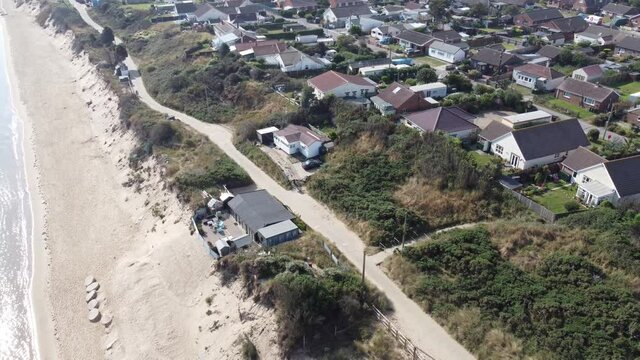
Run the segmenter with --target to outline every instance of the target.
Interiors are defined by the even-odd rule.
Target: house
[[[390,24],[391,25],[385,25],[376,27],[371,30],[370,35],[374,38],[381,40],[384,38],[393,38],[405,29],[403,26]]]
[[[280,3],[280,7],[285,11],[289,10],[302,11],[311,11],[315,10],[318,6],[316,0],[285,0]]]
[[[513,129],[515,129],[552,122],[552,115],[544,111],[538,110],[525,113],[513,115],[505,116],[500,120],[501,123]]]
[[[307,81],[308,85],[313,88],[316,98],[321,99],[330,94],[334,95],[341,98],[365,98],[376,93],[377,84],[372,80],[358,76],[344,74],[333,71],[329,71],[312,78]]]
[[[221,19],[226,14],[217,9],[209,3],[205,3],[197,7],[196,11],[194,12],[195,20],[199,22],[204,22],[217,21]]]
[[[562,161],[569,154],[581,146],[588,146],[589,142],[578,120],[573,118],[568,120],[548,123],[516,129],[511,128],[495,121],[491,122],[478,136],[486,151],[502,158],[511,166],[518,169],[524,170]]]
[[[565,41],[570,41],[574,39],[574,34],[582,32],[586,30],[589,24],[589,23],[579,16],[572,16],[574,17],[561,18],[552,20],[541,25],[538,28],[549,31],[553,33],[559,33],[563,34]]]
[[[449,44],[453,44],[461,42],[463,38],[462,37],[458,32],[451,30],[447,30],[449,31],[440,31],[434,32],[430,34],[433,38],[439,41]]]
[[[594,83],[598,81],[604,74],[602,67],[597,64],[593,64],[595,65],[591,65],[578,69],[574,70],[572,73],[572,78],[577,80],[589,82]]]
[[[288,47],[285,43],[275,40],[265,40],[267,41],[247,42],[236,44],[233,50],[243,57],[262,59],[266,65],[279,66],[278,54],[287,51]]]
[[[274,133],[273,137],[275,146],[279,148],[289,155],[300,153],[306,158],[313,158],[319,156],[322,151],[323,145],[330,141],[327,137],[321,134],[315,132],[306,127],[297,125],[289,124],[287,127]]]
[[[369,33],[373,29],[383,25],[384,21],[378,19],[373,16],[351,16],[345,20],[345,28],[350,29],[355,26],[360,28],[363,33]]]
[[[635,107],[637,108],[630,109],[628,110],[626,115],[625,120],[633,126],[640,126],[640,107]]]
[[[381,11],[383,15],[390,16],[397,15],[401,14],[404,10],[404,6],[394,5],[387,5],[383,6]]]
[[[450,136],[465,139],[473,137],[478,132],[478,127],[472,123],[475,116],[466,112],[458,107],[440,107],[405,115],[400,121],[405,125],[423,132],[435,132],[440,131]]]
[[[631,27],[637,30],[640,29],[640,15],[635,15],[630,17],[627,26]]]
[[[450,63],[457,63],[465,59],[465,51],[455,45],[447,44],[443,42],[439,41],[435,41],[429,46],[428,55],[431,57]]]
[[[300,235],[300,231],[291,220],[295,218],[279,201],[274,198],[265,190],[258,190],[244,193],[236,194],[227,204],[233,217],[237,221],[239,226],[244,229],[253,240],[265,246],[272,246],[295,239]]]
[[[584,108],[588,108],[598,112],[608,111],[611,108],[612,104],[617,102],[619,98],[619,94],[615,90],[595,84],[578,80],[571,78],[566,78],[558,87],[556,91],[556,98]]]
[[[471,68],[472,67],[483,74],[493,76],[507,72],[512,70],[514,66],[520,65],[523,61],[518,57],[512,54],[502,51],[500,51],[484,47],[486,48],[480,48],[477,53],[470,57]]]
[[[371,97],[371,100],[375,108],[379,110],[384,115],[388,115],[399,114],[409,112],[413,112],[427,109],[431,106],[424,98],[421,93],[415,92],[408,87],[399,83],[395,82],[375,96]]]
[[[365,60],[360,61],[356,61],[349,64],[349,71],[352,73],[356,73],[362,68],[374,66],[384,65],[388,65],[390,68],[392,63],[392,59],[388,58],[379,58],[375,59]]]
[[[603,163],[607,160],[591,151],[586,147],[581,146],[567,156],[561,164],[561,171],[570,177],[570,182],[575,184],[577,173],[585,170]]]
[[[514,68],[512,77],[517,84],[533,90],[548,91],[555,90],[562,82],[565,77],[563,74],[551,68],[536,64],[526,64]]]
[[[585,31],[578,33],[574,33],[574,42],[577,43],[584,42],[588,42],[595,45],[608,45],[616,43],[624,37],[624,34],[618,30],[602,26],[590,24]]]
[[[278,65],[283,73],[293,73],[314,70],[320,70],[330,65],[329,61],[324,61],[321,59],[314,56],[310,56],[294,48],[291,48],[278,54],[276,58]]]
[[[553,46],[549,45],[546,45],[536,52],[536,54],[542,57],[549,59],[549,65],[552,65],[556,63],[562,50],[558,47]]]
[[[558,33],[553,32],[542,35],[541,38],[542,40],[551,45],[563,45],[565,42],[566,38],[564,34],[562,33]],[[573,33],[570,40],[573,41]]]
[[[601,9],[613,0],[578,0],[574,2],[573,9],[583,13],[588,13],[590,14],[601,11]]]
[[[640,14],[640,10],[639,8],[626,5],[618,3],[612,3],[609,3],[602,8],[602,15],[608,16],[612,18],[617,17],[629,17]]]
[[[197,9],[196,6],[193,1],[176,1],[175,4],[176,13],[179,15],[184,16],[189,16],[194,14]]]
[[[547,7],[552,8],[556,8],[566,10],[571,9],[573,6],[575,1],[573,0],[551,0],[547,2]]]
[[[640,55],[640,38],[636,37],[626,36],[616,44],[615,47],[615,53],[619,55],[628,55],[636,57]]]
[[[422,54],[425,54],[430,44],[436,40],[434,38],[426,34],[411,30],[405,30],[394,36],[398,41],[399,45],[406,49],[412,49]]]
[[[336,27],[334,28],[344,27],[346,20],[352,17],[352,16],[361,17],[373,16],[374,14],[371,10],[368,5],[363,3],[363,4],[348,6],[332,7],[328,8],[324,11],[323,16],[324,23],[330,27]]]
[[[584,203],[589,206],[596,206],[606,200],[611,202],[615,205],[624,205],[637,204],[640,200],[640,155],[604,162],[578,171],[575,176],[575,180],[578,185],[576,196]]]
[[[514,16],[513,20],[514,24],[532,30],[536,30],[538,26],[548,22],[552,20],[557,19],[563,18],[563,16],[558,9],[538,9],[519,14]]]
[[[436,82],[432,83],[424,84],[412,86],[409,88],[416,93],[420,93],[425,98],[432,98],[436,99],[443,98],[447,95],[447,85],[441,82]]]
[[[366,4],[366,1],[362,0],[329,0],[329,4],[331,8],[347,7],[354,6],[364,4]]]

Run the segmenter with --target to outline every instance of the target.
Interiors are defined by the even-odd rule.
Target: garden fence
[[[413,344],[405,335],[401,333],[385,315],[378,309],[374,306],[371,306],[375,314],[377,319],[383,324],[385,328],[395,339],[399,343],[401,347],[408,356],[408,359],[415,360],[435,360],[435,358],[425,352]]]
[[[557,215],[553,212],[545,207],[537,203],[529,198],[514,190],[505,188],[505,190],[517,199],[517,200],[540,216],[541,218],[550,223],[554,223],[557,219]]]

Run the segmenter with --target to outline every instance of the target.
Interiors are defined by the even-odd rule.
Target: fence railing
[[[408,357],[408,359],[415,360],[435,360],[435,358],[425,352],[413,344],[405,335],[401,333],[385,315],[378,309],[374,306],[371,306],[377,319],[382,323],[387,331],[394,337]]]
[[[517,199],[521,203],[526,206],[537,214],[546,221],[551,223],[555,222],[557,218],[557,214],[548,209],[529,198],[514,190],[505,188],[505,190]]]
[[[209,254],[209,255],[215,259],[219,259],[221,257],[209,247],[208,243],[200,233],[197,226],[195,219],[192,217],[192,224],[194,227],[196,238],[201,241],[203,245]]]

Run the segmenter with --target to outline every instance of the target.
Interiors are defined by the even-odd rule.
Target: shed
[[[228,255],[230,251],[230,248],[227,242],[222,240],[223,239],[219,239],[215,242],[215,246],[219,253],[221,257],[222,256]]]
[[[273,143],[273,134],[279,130],[277,127],[273,126],[271,127],[265,128],[257,130],[257,136],[259,141],[263,144],[268,145]]]
[[[300,232],[299,228],[290,220],[286,220],[278,223],[261,228],[257,231],[259,242],[264,246],[273,246],[296,239],[299,236]]]

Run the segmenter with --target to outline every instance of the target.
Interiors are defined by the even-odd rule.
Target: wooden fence
[[[221,257],[209,247],[208,243],[200,233],[197,226],[195,219],[195,218],[192,217],[192,224],[195,230],[195,234],[197,239],[202,242],[203,245],[207,251],[210,256],[217,260]]]
[[[557,219],[557,215],[553,212],[545,207],[539,204],[527,197],[518,192],[511,189],[505,188],[505,190],[513,196],[520,202],[531,210],[537,214],[544,220],[550,223],[554,223]]]
[[[415,360],[435,360],[435,358],[425,352],[413,344],[405,335],[401,333],[385,315],[379,310],[375,306],[371,306],[377,318],[384,326],[387,331],[394,337],[406,354],[408,359]]]

